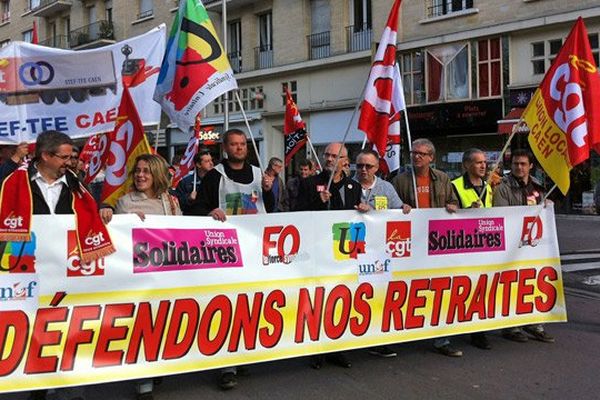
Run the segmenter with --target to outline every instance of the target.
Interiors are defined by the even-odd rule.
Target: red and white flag
[[[108,139],[107,134],[97,134],[88,138],[80,154],[79,158],[84,162],[86,174],[84,180],[84,184],[89,184],[98,174],[104,167],[108,153]]]
[[[200,113],[198,113],[195,120],[194,129],[194,133],[190,139],[187,146],[183,157],[177,170],[171,181],[171,187],[176,188],[181,180],[194,168],[194,159],[198,151],[199,147],[199,143],[201,128],[201,122]]]
[[[306,131],[306,126],[300,115],[297,107],[288,89],[286,89],[286,106],[284,120],[285,150],[284,148],[285,162],[286,167],[290,163],[295,153],[305,146],[308,139]]]
[[[406,109],[400,72],[396,60],[396,54],[397,22],[401,0],[395,0],[389,15],[386,27],[383,32],[369,76],[361,109],[358,128],[366,133],[368,141],[374,144],[378,152],[386,161],[391,172],[399,167],[400,127],[400,112]]]

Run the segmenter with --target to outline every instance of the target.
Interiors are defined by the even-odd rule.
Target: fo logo
[[[67,233],[67,276],[70,277],[93,276],[103,276],[105,263],[104,258],[100,258],[99,260],[95,260],[89,263],[83,263],[80,258],[80,252],[77,240],[76,231],[70,229]],[[93,237],[89,237],[85,239],[90,239]]]
[[[389,221],[386,226],[386,251],[391,257],[396,258],[410,257],[411,253],[411,221]]]
[[[364,223],[349,223],[345,222],[332,225],[334,259],[337,260],[357,259],[358,254],[365,254],[365,248],[366,228]]]
[[[263,234],[263,251],[262,256],[263,265],[268,265],[274,263],[280,263],[287,264],[291,263],[298,254],[300,246],[300,235],[298,229],[292,225],[288,225],[286,226],[279,226],[265,227]]]
[[[523,220],[522,232],[521,237],[520,246],[536,246],[540,241],[542,237],[543,233],[543,226],[541,218],[538,216],[526,216]]]

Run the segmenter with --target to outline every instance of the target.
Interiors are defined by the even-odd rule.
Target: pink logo
[[[428,248],[428,255],[434,255],[468,253],[497,251],[505,251],[504,218],[475,218],[473,219],[451,220],[435,220],[429,221]]]
[[[134,273],[159,272],[215,268],[243,267],[243,263],[236,230],[232,229],[133,229],[132,233],[133,245],[133,261]]]

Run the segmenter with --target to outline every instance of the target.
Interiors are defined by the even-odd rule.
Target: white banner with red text
[[[0,268],[0,393],[166,375],[315,354],[530,324],[567,321],[553,209],[538,207],[511,207],[460,211],[452,215],[442,209],[414,210],[406,216],[397,210],[360,213],[352,211],[313,212],[236,216],[223,223],[204,217],[147,216],[143,223],[136,215],[116,215],[108,227],[118,252],[85,266],[79,260],[72,216],[34,216],[32,242],[2,242]],[[85,241],[102,239],[90,236]]]
[[[21,42],[13,42],[0,50],[0,144],[16,144],[23,141],[34,142],[40,133],[47,130],[56,130],[64,132],[74,138],[88,137],[94,134],[113,131],[124,84],[128,86],[144,125],[158,125],[161,110],[159,104],[151,100],[156,84],[165,47],[165,26],[162,25],[144,34],[110,45],[89,50],[67,50]],[[102,37],[102,31],[96,33],[102,40],[112,36],[112,25],[104,24],[106,37]],[[71,41],[84,36],[92,41],[89,33],[81,33],[78,37],[72,36]],[[71,46],[76,46],[78,42],[71,42]]]

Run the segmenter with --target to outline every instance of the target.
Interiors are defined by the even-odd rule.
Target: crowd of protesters
[[[181,180],[175,189],[171,189],[169,166],[159,155],[140,155],[131,174],[133,181],[130,191],[121,197],[114,208],[103,205],[99,208],[103,223],[110,223],[113,214],[135,213],[143,220],[148,214],[209,216],[219,221],[225,221],[229,215],[254,214],[294,211],[353,210],[364,213],[387,209],[398,209],[407,215],[414,208],[443,208],[451,214],[459,209],[500,206],[538,205],[544,200],[544,187],[532,177],[533,156],[526,150],[512,150],[510,172],[505,176],[494,170],[490,179],[485,151],[473,148],[465,150],[462,158],[464,174],[453,180],[444,172],[434,168],[435,147],[427,138],[413,141],[410,153],[412,166],[388,181],[380,173],[380,159],[377,152],[363,149],[355,159],[356,175],[350,177],[348,150],[342,143],[330,143],[323,152],[323,170],[317,173],[311,160],[304,160],[299,163],[298,174],[285,182],[282,176],[284,162],[273,156],[264,172],[249,163],[246,133],[237,129],[231,129],[223,134],[222,145],[226,158],[215,166],[210,151],[200,148],[195,158],[195,170]],[[71,137],[59,132],[50,131],[40,134],[28,165],[34,214],[73,214],[72,197],[85,188],[81,184],[85,171]],[[4,181],[29,155],[30,148],[25,144],[1,147],[0,181]],[[541,324],[502,330],[502,336],[517,343],[533,339],[549,343],[554,341]],[[348,369],[352,364],[345,352],[337,352],[322,356],[311,356],[310,365],[317,370],[325,361]],[[448,337],[433,340],[434,350],[448,357],[461,357],[463,352],[453,346]],[[237,373],[242,367],[221,369],[219,384],[222,389],[231,389],[237,385]],[[138,384],[138,399],[152,399],[153,380],[144,380]],[[471,343],[478,348],[488,350],[493,347],[485,333],[471,334]],[[383,357],[395,357],[397,352],[389,346],[369,348],[370,353]],[[46,391],[31,392],[31,399],[46,399]],[[84,398],[82,394],[76,394],[72,399]]]

